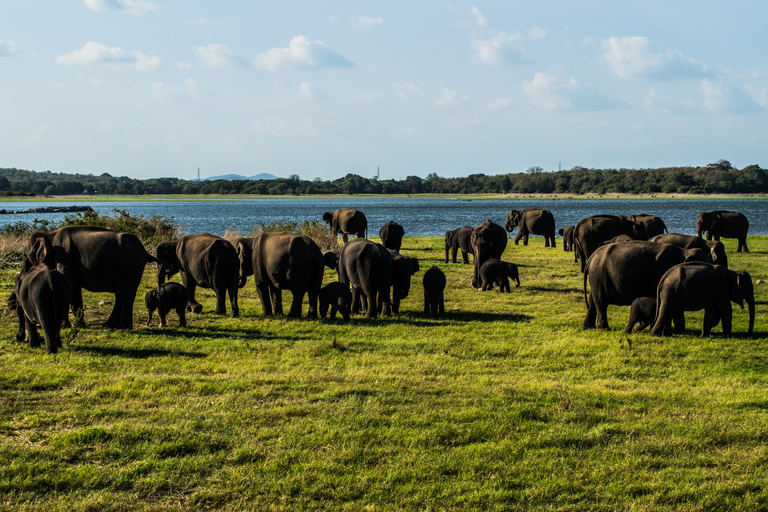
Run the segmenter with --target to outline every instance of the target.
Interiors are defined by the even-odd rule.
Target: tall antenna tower
[[[201,181],[200,174],[200,169],[198,166],[197,173],[197,181],[199,182]]]
[[[380,181],[380,169],[378,165],[377,168],[377,181]]]

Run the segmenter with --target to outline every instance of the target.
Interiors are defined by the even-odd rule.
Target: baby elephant
[[[319,293],[319,311],[321,319],[325,319],[329,306],[331,307],[330,318],[335,319],[337,311],[341,313],[342,317],[345,322],[349,322],[350,318],[350,310],[352,299],[352,295],[349,289],[349,284],[338,282],[332,282],[321,289]]]
[[[182,327],[186,326],[185,310],[189,300],[189,294],[187,289],[182,285],[176,282],[165,282],[156,288],[147,292],[145,296],[145,301],[149,315],[149,317],[146,325],[149,326],[152,319],[152,314],[157,308],[161,327],[166,327],[166,314],[174,309],[179,317],[179,326]]]
[[[624,332],[628,334],[632,332],[639,332],[648,327],[653,325],[655,321],[657,302],[654,297],[638,297],[631,303],[629,320]],[[685,328],[685,320],[684,313],[680,312],[676,316],[672,321],[674,324],[676,332],[684,332]]]
[[[497,259],[489,259],[480,268],[481,291],[485,291],[493,289],[494,285],[499,287],[500,292],[511,292],[509,280],[511,277],[516,283],[516,287],[520,287],[520,283],[517,265]]]
[[[438,267],[434,266],[425,272],[423,279],[424,297],[424,315],[429,314],[434,317],[444,314],[444,290],[446,286],[446,278],[443,272]]]
[[[62,325],[66,322],[71,299],[71,286],[66,277],[58,271],[51,269],[44,265],[38,265],[16,276],[15,286],[9,300],[11,307],[17,310],[19,327],[16,337],[18,341],[28,340],[29,346],[35,348],[41,345],[37,327],[42,328],[48,353],[56,353],[62,346],[60,331]]]

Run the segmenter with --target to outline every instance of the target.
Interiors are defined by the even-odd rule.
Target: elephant
[[[359,238],[344,245],[339,254],[338,265],[338,282],[351,285],[353,311],[362,301],[365,309],[365,317],[370,318],[375,318],[379,312],[386,317],[391,314],[392,302],[390,298],[390,290],[393,279],[393,265],[391,253],[383,246],[367,239]]]
[[[16,276],[14,288],[9,299],[10,306],[17,311],[19,327],[16,336],[17,341],[23,341],[27,339],[30,347],[36,348],[42,344],[37,329],[38,325],[43,331],[47,353],[55,355],[62,346],[60,331],[62,325],[66,322],[72,294],[72,289],[70,283],[62,273],[43,264],[39,264],[21,273]]]
[[[318,245],[308,236],[282,231],[284,232],[262,232],[251,238],[241,238],[236,242],[240,268],[240,287],[244,286],[248,276],[253,275],[264,316],[282,315],[282,290],[291,290],[293,298],[288,317],[300,317],[304,295],[308,296],[309,303],[307,317],[317,318],[317,300],[322,283],[324,267],[324,256]]]
[[[747,245],[747,234],[749,227],[749,222],[746,216],[738,212],[728,211],[712,211],[706,212],[698,213],[696,224],[697,236],[701,237],[706,230],[706,239],[719,241],[721,237],[726,238],[736,238],[738,242],[737,252],[749,252]]]
[[[635,241],[635,239],[628,235],[622,234],[623,235],[618,235],[608,240],[604,241],[600,243],[600,246],[616,243],[618,243],[630,241]]]
[[[732,271],[722,266],[709,263],[693,262],[674,266],[667,271],[659,282],[656,295],[657,305],[656,319],[650,334],[655,336],[670,335],[669,321],[684,311],[705,310],[701,336],[709,336],[710,330],[722,320],[722,328],[725,336],[730,336],[732,328],[732,302],[738,303],[743,308],[744,301],[748,303],[749,317],[748,335],[752,335],[754,325],[755,309],[754,291],[751,277],[746,271]]]
[[[471,242],[471,236],[473,228],[470,226],[464,226],[451,231],[446,231],[445,236],[445,263],[449,262],[449,249],[451,252],[451,262],[457,263],[457,254],[460,248],[462,255],[464,265],[469,263],[468,254],[474,254]]]
[[[631,303],[628,323],[625,330],[626,335],[632,332],[638,332],[653,324],[655,319],[656,307],[656,301],[655,297],[638,297]]]
[[[444,274],[437,266],[433,266],[425,272],[422,280],[424,293],[424,314],[436,317],[444,314],[445,310],[444,303],[444,292],[447,281]]]
[[[181,276],[182,285],[187,289],[189,296],[188,309],[196,313],[202,312],[202,306],[195,299],[196,287],[212,289],[216,296],[215,314],[226,315],[226,297],[228,293],[231,308],[230,316],[236,319],[239,315],[238,297],[239,263],[237,252],[232,244],[223,238],[209,233],[201,233],[184,236],[175,241],[159,243],[156,249],[156,256],[159,261],[157,268],[157,278],[158,286],[162,285],[166,279],[177,273]]]
[[[511,292],[510,284],[509,280],[510,278],[516,282],[516,287],[520,287],[520,282],[517,265],[513,263],[502,261],[498,259],[488,259],[482,266],[480,270],[480,276],[482,285],[480,290],[485,291],[493,289],[494,285],[499,287],[500,292]]]
[[[677,233],[669,233],[652,237],[649,241],[654,242],[671,244],[686,249],[698,248],[705,252],[708,256],[708,262],[728,267],[728,261],[724,245],[719,241],[711,241],[705,240],[696,236]]]
[[[599,247],[602,242],[621,234],[626,234],[635,239],[648,240],[643,224],[638,224],[626,218],[610,215],[596,215],[580,220],[574,228],[574,246],[575,260],[581,260],[581,269],[583,273],[588,257]]]
[[[392,221],[390,221],[379,230],[379,236],[382,242],[382,245],[388,249],[394,250],[399,252],[400,251],[404,234],[404,227]]]
[[[555,223],[554,218],[551,212],[547,210],[530,208],[519,210],[512,210],[509,212],[504,226],[507,232],[512,232],[517,226],[518,232],[514,240],[515,245],[517,245],[521,237],[527,247],[529,234],[542,235],[545,239],[545,247],[555,247]]]
[[[348,242],[348,234],[354,234],[359,238],[364,238],[367,233],[367,219],[361,211],[351,208],[346,208],[324,213],[322,218],[330,227],[334,238],[338,236],[338,232],[342,234],[342,239],[345,244]]]
[[[321,319],[325,319],[330,305],[330,318],[334,320],[338,311],[345,322],[349,322],[352,299],[352,295],[347,284],[336,281],[328,284],[319,290],[319,310]]]
[[[645,241],[634,241],[602,246],[595,251],[586,263],[583,278],[584,294],[587,307],[587,311],[583,324],[583,329],[595,328],[608,330],[607,309],[610,304],[629,306],[638,297],[655,295],[658,282],[667,270],[676,265],[686,261],[703,260],[706,256],[699,250],[684,250],[676,246]],[[587,283],[589,283],[589,293],[587,293]]]
[[[399,313],[399,303],[409,295],[410,287],[410,277],[419,271],[419,263],[417,258],[404,256],[393,250],[389,250],[392,261],[392,312],[396,314]]]
[[[185,313],[187,305],[189,301],[189,294],[186,288],[181,284],[174,282],[165,282],[156,288],[148,291],[145,295],[145,302],[148,312],[148,319],[146,325],[149,326],[152,320],[152,314],[157,309],[160,320],[161,328],[166,326],[166,314],[174,309],[179,318],[179,327],[184,327],[187,325]]]
[[[67,226],[48,232],[35,232],[30,235],[25,251],[23,269],[27,270],[41,262],[58,269],[69,282],[71,289],[71,309],[77,325],[84,326],[82,289],[94,292],[109,292],[115,295],[112,312],[103,326],[108,328],[129,329],[133,328],[133,306],[146,263],[159,261],[149,254],[137,236],[94,226]]]
[[[500,259],[503,254],[507,244],[507,236],[503,227],[487,219],[486,221],[473,228],[470,240],[473,251],[474,259],[474,268],[471,286],[478,289],[481,285],[480,274],[480,269],[483,263],[490,259]]]
[[[637,214],[635,215],[622,216],[633,222],[644,225],[648,238],[669,232],[664,222],[660,217],[647,214]]]
[[[557,233],[563,237],[563,248],[565,252],[573,251],[573,234],[575,229],[573,225],[569,225],[560,229]]]

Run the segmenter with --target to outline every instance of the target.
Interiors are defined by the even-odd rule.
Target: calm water
[[[503,225],[509,210],[533,207],[548,209],[553,213],[558,228],[577,223],[580,219],[597,214],[653,214],[663,218],[670,232],[695,234],[695,220],[698,212],[717,210],[732,210],[744,213],[750,220],[750,234],[768,234],[768,199],[535,199],[484,199],[480,200],[412,198],[260,198],[252,199],[189,201],[159,201],[91,202],[84,200],[61,202],[1,202],[0,209],[15,210],[44,206],[89,205],[100,214],[112,214],[115,208],[127,211],[131,214],[148,216],[156,214],[175,218],[183,227],[185,233],[208,232],[221,235],[228,229],[237,229],[247,235],[256,224],[278,221],[321,220],[324,212],[346,207],[358,208],[366,214],[369,224],[369,237],[377,236],[379,227],[392,220],[404,225],[406,236],[443,236],[446,231],[465,225],[474,226],[488,219]],[[0,225],[12,224],[20,221],[31,222],[36,218],[45,218],[55,221],[62,219],[65,214],[18,214],[14,215],[0,215]]]

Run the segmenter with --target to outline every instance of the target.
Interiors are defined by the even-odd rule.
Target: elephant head
[[[325,266],[337,272],[338,268],[339,257],[340,249],[335,251],[328,251],[323,254],[323,258]]]
[[[701,238],[703,233],[712,229],[715,223],[716,219],[715,215],[711,212],[702,212],[697,214],[696,228],[697,236]]]
[[[511,232],[517,227],[521,217],[521,213],[517,210],[511,210],[508,214],[504,227],[507,232]]]
[[[239,275],[238,288],[243,288],[247,281],[247,277],[254,274],[252,255],[252,238],[239,238],[234,244],[236,250],[238,255],[240,268],[239,271]]]
[[[507,270],[507,274],[509,278],[515,281],[517,289],[520,287],[520,282],[518,268],[514,263],[506,262]]]
[[[53,246],[44,232],[35,232],[30,235],[28,243],[25,251],[24,260],[22,267],[22,272],[28,271],[34,266],[40,264],[44,264],[52,268],[55,267],[55,258]]]
[[[392,257],[392,293],[393,311],[398,314],[400,301],[408,296],[410,289],[410,279],[419,269],[418,258],[403,256],[393,250],[389,250]]]
[[[730,293],[730,297],[731,301],[739,304],[743,310],[745,301],[747,302],[749,314],[749,323],[748,334],[751,335],[753,331],[755,315],[755,303],[753,283],[749,273],[745,271],[732,271],[732,279]]]
[[[162,242],[157,246],[155,256],[159,261],[157,264],[157,276],[158,286],[162,285],[166,279],[179,272],[179,267],[176,254],[176,242]]]
[[[162,288],[157,288],[147,292],[145,295],[145,304],[147,308],[148,312],[148,320],[146,325],[150,325],[152,319],[152,315],[155,310],[159,307],[160,303],[160,295]]]

